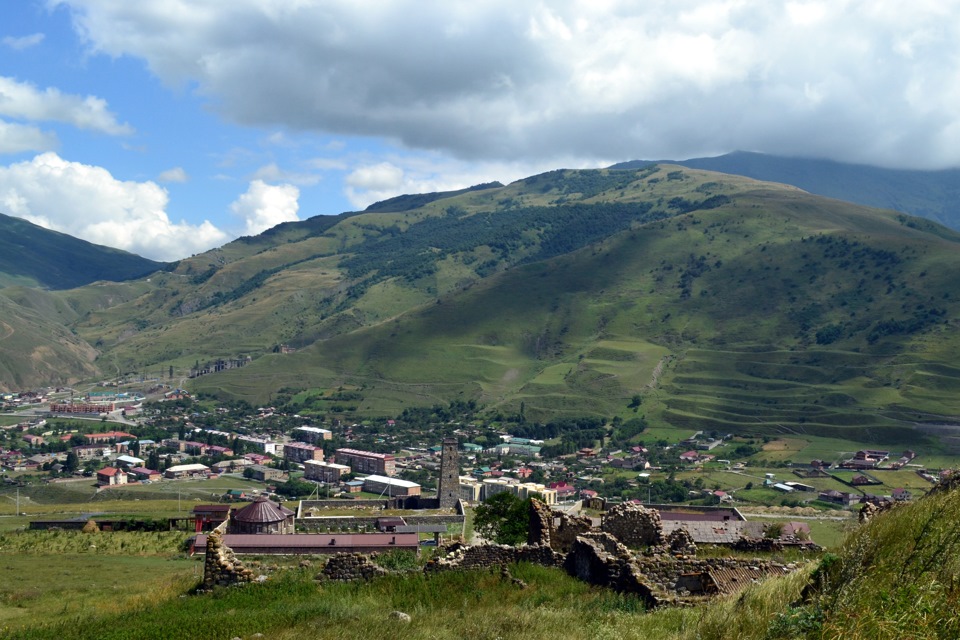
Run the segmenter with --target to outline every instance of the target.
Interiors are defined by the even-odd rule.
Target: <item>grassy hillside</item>
[[[932,222],[813,196],[792,187],[668,165],[652,165],[630,170],[553,171],[507,185],[489,184],[458,192],[393,199],[359,212],[290,223],[177,263],[171,271],[124,283],[101,283],[57,293],[19,287],[2,290],[14,311],[58,321],[99,353],[94,365],[108,372],[174,368],[184,376],[196,362],[247,355],[254,360],[248,367],[195,380],[196,390],[264,402],[280,389],[351,387],[357,389],[352,407],[364,413],[396,414],[407,406],[469,398],[511,413],[523,407],[531,420],[571,414],[633,415],[627,404],[639,393],[644,415],[673,427],[853,438],[892,446],[927,438],[913,423],[947,421],[960,414],[954,325],[959,310],[958,234]],[[281,344],[297,352],[280,355]]]
[[[953,391],[960,382],[950,357],[957,347],[950,321],[957,313],[956,234],[938,226],[916,225],[909,219],[773,187],[733,183],[740,189],[719,207],[634,220],[629,227],[572,253],[525,263],[429,299],[412,311],[317,343],[298,354],[263,358],[246,369],[198,381],[197,388],[257,397],[263,389],[301,386],[304,379],[321,388],[345,384],[363,388],[359,410],[393,411],[407,403],[427,403],[465,396],[515,412],[522,401],[529,415],[625,412],[633,393],[644,395],[644,412],[677,426],[724,430],[801,433],[823,437],[854,433],[859,441],[892,445],[924,438],[911,429],[913,421],[960,413]],[[714,173],[684,172],[678,182],[694,193],[732,190],[730,183],[718,184]],[[377,301],[403,288],[389,281],[368,289],[352,309],[377,308]]]
[[[842,163],[826,160],[781,157],[749,152],[736,152],[712,158],[699,158],[674,162],[685,167],[745,176],[755,179],[793,185],[815,194],[873,207],[895,210],[929,219],[955,229],[960,229],[960,171],[956,169],[934,171],[900,170]],[[614,168],[634,169],[648,165],[649,161],[635,161],[618,164]]]
[[[66,289],[82,286],[98,280],[124,281],[141,277],[165,267],[164,263],[156,262],[119,250],[94,244],[57,232],[40,227],[22,219],[0,214],[0,287],[15,285],[37,286],[53,289]]]

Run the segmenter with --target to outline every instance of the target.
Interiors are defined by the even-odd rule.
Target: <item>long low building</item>
[[[222,536],[223,543],[239,555],[249,554],[266,555],[308,555],[358,552],[369,553],[376,551],[384,552],[396,549],[415,550],[419,548],[419,535],[415,533],[371,533],[364,534],[229,534]],[[197,535],[192,547],[194,552],[203,552],[206,546],[207,535]]]
[[[371,493],[393,497],[399,496],[403,497],[418,496],[421,494],[421,487],[419,484],[409,481],[377,475],[372,475],[363,479],[363,491]]]
[[[210,469],[205,465],[197,463],[195,464],[188,464],[172,466],[168,468],[164,471],[164,476],[169,479],[173,479],[199,475],[205,475],[209,474]]]

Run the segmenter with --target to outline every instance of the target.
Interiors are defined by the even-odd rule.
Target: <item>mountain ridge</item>
[[[951,363],[956,341],[959,234],[931,221],[815,196],[794,187],[672,165],[648,165],[636,170],[556,170],[497,187],[469,190],[399,211],[352,212],[285,225],[181,261],[147,279],[54,292],[8,289],[1,293],[22,306],[51,314],[98,352],[96,363],[114,373],[175,369],[179,380],[198,364],[219,359],[253,358],[248,366],[192,380],[193,390],[264,403],[281,390],[349,388],[353,399],[339,410],[393,416],[406,407],[467,398],[506,414],[524,410],[531,419],[584,415],[631,415],[631,398],[640,395],[647,418],[675,427],[765,433],[855,434],[861,441],[893,444],[927,438],[914,424],[959,416],[960,370]]]
[[[960,169],[924,170],[900,170],[821,159],[779,156],[745,151],[736,151],[725,155],[681,160],[666,160],[657,162],[744,176],[759,180],[793,185],[812,193],[877,208],[890,209],[933,220],[956,230],[960,229]],[[634,169],[651,164],[655,161],[638,160],[614,164],[610,169]]]
[[[63,233],[43,228],[26,220],[0,213],[0,286],[20,285],[31,286],[40,286],[52,289],[70,289],[100,280],[124,281],[142,277],[166,267],[167,263],[150,260],[125,251],[88,242]]]

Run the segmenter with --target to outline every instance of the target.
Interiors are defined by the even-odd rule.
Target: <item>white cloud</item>
[[[169,183],[184,183],[188,181],[189,177],[185,170],[181,167],[174,167],[160,173],[157,181]]]
[[[3,37],[0,41],[5,46],[17,51],[28,49],[41,43],[45,39],[45,34],[41,33],[36,33],[29,35],[20,37],[8,36]]]
[[[358,168],[348,175],[345,181],[347,185],[365,189],[381,190],[396,188],[403,184],[404,173],[402,169],[388,162],[375,165],[363,166]]]
[[[534,162],[557,157],[594,158],[681,157],[734,148],[910,166],[960,164],[960,115],[953,89],[960,74],[960,0],[901,2],[877,0],[821,1],[716,0],[520,3],[504,0],[471,3],[386,0],[374,4],[332,0],[321,3],[273,0],[191,1],[58,0],[73,8],[75,25],[95,52],[142,57],[154,73],[173,86],[195,86],[221,114],[238,123],[293,131],[321,131],[336,135],[386,137],[410,148],[442,151],[469,160]]]
[[[82,129],[89,129],[112,135],[124,135],[132,133],[133,129],[129,125],[118,123],[113,113],[109,111],[105,100],[94,96],[81,96],[61,93],[57,88],[40,89],[29,83],[19,82],[13,78],[0,76],[0,116],[4,116],[35,121],[54,121],[67,123]]]
[[[11,154],[29,151],[44,151],[53,149],[58,146],[57,136],[52,132],[43,131],[34,126],[0,121],[0,154]]]
[[[280,182],[284,182],[300,186],[311,186],[319,183],[322,179],[321,175],[314,173],[306,173],[282,170],[276,163],[270,163],[259,168],[254,173],[253,178],[261,181]]]
[[[452,160],[433,155],[394,155],[386,162],[373,165],[365,164],[358,166],[345,180],[344,193],[355,210],[361,210],[376,202],[405,194],[426,193],[457,190],[483,183],[498,181],[506,184],[519,179],[558,168],[556,159],[534,162],[471,162]],[[568,158],[564,166],[568,168],[584,168],[591,165]]]
[[[243,220],[245,224],[244,235],[256,235],[283,222],[295,221],[299,220],[297,213],[299,206],[299,189],[292,184],[269,185],[261,180],[252,180],[249,185],[248,190],[229,206],[232,212]]]
[[[165,212],[168,202],[167,191],[152,182],[119,181],[103,168],[64,160],[55,153],[48,152],[26,161],[0,168],[0,204],[8,214],[24,218],[42,226],[78,237],[94,243],[118,248],[159,260],[173,260],[217,246],[227,240],[227,236],[208,221],[195,226],[185,222],[173,223]]]

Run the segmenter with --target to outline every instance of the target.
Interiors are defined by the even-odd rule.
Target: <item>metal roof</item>
[[[264,496],[260,496],[254,502],[233,514],[232,519],[239,522],[250,523],[273,523],[285,521],[288,516],[293,514],[292,511],[274,503]]]
[[[225,545],[236,551],[241,551],[246,548],[283,548],[294,549],[315,548],[323,551],[339,548],[357,548],[395,546],[402,547],[418,547],[419,537],[414,533],[365,533],[363,534],[228,534],[221,537]],[[196,548],[202,548],[206,543],[207,535],[198,535],[195,544]]]

